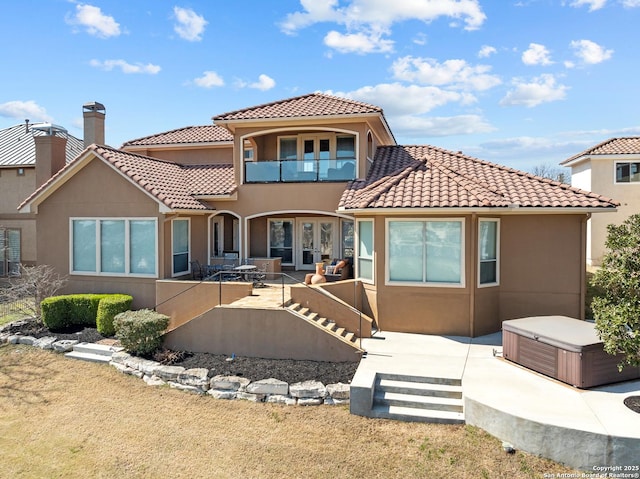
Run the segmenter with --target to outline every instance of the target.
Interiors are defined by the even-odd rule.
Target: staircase
[[[73,351],[66,353],[65,356],[74,359],[100,363],[109,363],[114,352],[122,351],[124,348],[93,343],[82,342],[75,345],[74,344]]]
[[[290,303],[286,308],[302,316],[307,320],[313,322],[331,334],[359,349],[359,345],[358,338],[355,333],[348,331],[344,328],[338,327],[336,323],[330,319],[321,316],[317,313],[312,311],[308,308],[304,307],[297,303]]]
[[[385,418],[407,421],[452,424],[463,424],[464,420],[461,379],[408,376],[385,373],[377,373],[374,387],[373,404],[370,417]]]

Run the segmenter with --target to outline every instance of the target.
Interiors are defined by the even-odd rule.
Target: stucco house
[[[30,265],[36,264],[36,221],[34,215],[18,213],[16,209],[21,202],[61,168],[80,154],[84,148],[83,141],[71,135],[62,127],[49,123],[31,123],[27,122],[0,130],[0,278],[19,274],[19,264]],[[49,161],[54,157],[58,159],[59,163]]]
[[[573,156],[562,162],[563,166],[571,168],[571,182],[572,186],[601,194],[610,198],[614,198],[620,202],[616,213],[611,215],[595,215],[588,221],[587,244],[587,264],[595,266],[600,266],[605,250],[605,245],[608,224],[620,224],[631,215],[640,213],[640,137],[622,137],[608,139]]]
[[[158,284],[191,276],[190,262],[213,263],[227,253],[242,258],[277,259],[279,268],[304,271],[335,258],[352,258],[356,270],[349,287],[362,293],[355,305],[382,330],[475,336],[500,330],[502,320],[529,315],[558,314],[584,318],[586,222],[592,213],[615,211],[616,203],[602,196],[454,152],[428,146],[398,146],[380,107],[316,92],[214,116],[214,125],[187,127],[130,141],[118,149],[93,144],[22,203],[19,211],[36,216],[38,223],[38,261],[69,275],[68,291],[124,292],[134,295],[134,307],[153,307],[159,303]]]

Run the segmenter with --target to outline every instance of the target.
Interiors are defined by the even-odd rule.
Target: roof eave
[[[188,149],[196,149],[216,147],[233,147],[234,143],[231,139],[230,141],[210,142],[195,142],[175,143],[167,144],[159,143],[144,145],[124,145],[119,149],[130,152],[148,150],[162,150],[177,149],[181,150]]]
[[[509,207],[466,207],[420,208],[356,208],[350,209],[342,207],[338,208],[337,212],[344,214],[349,214],[385,215],[389,216],[400,215],[435,215],[468,214],[476,213],[483,214],[517,215],[526,214],[582,214],[595,213],[616,212],[618,208],[612,207],[525,207],[511,206]]]

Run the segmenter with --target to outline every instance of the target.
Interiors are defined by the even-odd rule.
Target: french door
[[[296,268],[299,270],[314,270],[316,262],[329,261],[333,258],[339,256],[339,241],[336,240],[337,230],[337,224],[336,220],[325,218],[298,218],[298,236],[299,240],[297,243]]]

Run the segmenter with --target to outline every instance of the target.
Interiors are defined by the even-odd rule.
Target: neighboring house
[[[624,137],[620,138],[612,138],[571,157],[560,164],[571,169],[571,182],[572,186],[616,199],[620,203],[615,214],[611,215],[595,215],[588,221],[587,246],[587,264],[597,266],[601,264],[605,249],[605,244],[608,224],[620,224],[632,214],[640,213],[640,137]]]
[[[584,317],[586,220],[591,213],[616,210],[613,201],[562,184],[430,146],[397,146],[381,108],[361,102],[315,93],[214,116],[215,125],[184,128],[127,142],[119,149],[92,145],[21,204],[21,211],[38,216],[38,260],[70,276],[67,291],[126,292],[133,294],[135,307],[156,305],[156,280],[188,277],[192,259],[206,264],[230,253],[240,257],[281,258],[282,268],[314,271],[316,262],[353,257],[356,283],[365,298],[362,308],[384,330],[475,336],[499,330],[502,320],[529,315],[556,314]]]
[[[70,135],[61,127],[47,123],[30,124],[27,122],[0,130],[0,277],[19,274],[19,264],[32,265],[36,263],[36,224],[35,215],[18,214],[17,206],[39,186],[51,177],[55,172],[80,154],[84,147],[82,141]],[[51,151],[54,151],[60,161],[56,164],[51,162]],[[39,162],[35,161],[38,156],[42,157]]]

